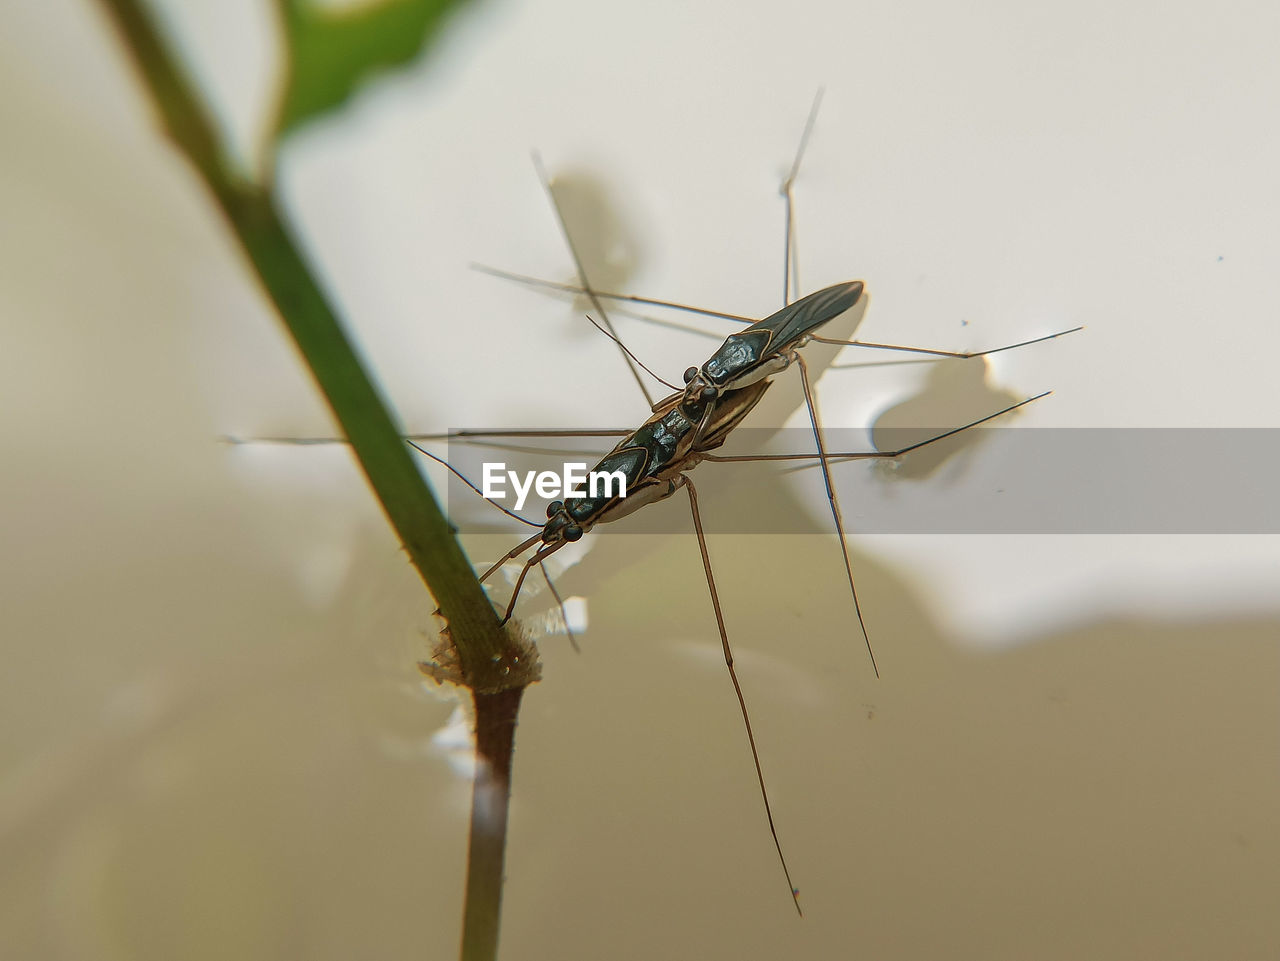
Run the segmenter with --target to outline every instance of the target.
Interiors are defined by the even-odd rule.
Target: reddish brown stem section
[[[501,903],[515,729],[523,688],[493,693],[474,692],[477,770],[474,780],[463,931],[463,961],[496,958]]]

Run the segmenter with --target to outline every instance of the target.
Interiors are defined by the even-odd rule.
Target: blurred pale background
[[[280,182],[303,236],[406,426],[417,430],[486,425],[629,426],[646,412],[615,354],[569,304],[468,270],[472,260],[564,281],[572,270],[528,158],[532,147],[575,189],[600,284],[760,316],[780,303],[781,207],[776,192],[817,86],[828,91],[798,190],[804,288],[861,277],[874,297],[859,332],[868,339],[974,349],[1085,322],[1085,334],[998,357],[991,388],[1017,396],[1054,389],[1018,426],[1276,427],[1274,276],[1279,254],[1277,8],[1263,4],[785,3],[486,2],[461,10],[427,58],[288,145]],[[343,449],[221,447],[219,434],[328,434],[324,409],[192,174],[157,137],[149,107],[92,3],[0,4],[0,406],[5,663],[0,682],[0,957],[20,959],[449,957],[456,953],[468,788],[432,740],[452,709],[418,681],[432,607]],[[544,640],[545,680],[528,694],[519,729],[503,950],[504,958],[1274,958],[1280,780],[1277,696],[1280,542],[1275,536],[855,537],[853,562],[884,679],[871,677],[814,477],[759,493],[706,465],[703,511],[793,510],[799,535],[712,539],[718,578],[786,848],[809,917],[797,921],[777,870],[691,536],[598,536],[560,586],[588,603],[580,657],[557,635]],[[247,165],[254,164],[275,59],[274,25],[262,0],[173,0],[163,5]],[[829,425],[870,425],[936,377],[981,394],[974,369],[902,364],[824,372],[818,392]],[[624,319],[627,342],[669,377],[706,356],[712,341]],[[504,551],[513,534],[469,540],[477,561]]]

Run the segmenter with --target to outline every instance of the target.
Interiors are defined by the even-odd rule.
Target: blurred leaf
[[[379,0],[347,10],[323,9],[311,0],[277,0],[288,46],[289,70],[277,120],[277,137],[283,137],[297,127],[340,106],[376,72],[407,64],[419,55],[451,9],[463,0]]]

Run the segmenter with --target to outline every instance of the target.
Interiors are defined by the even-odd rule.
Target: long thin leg
[[[1069,329],[1003,346],[979,351],[965,352],[903,346],[861,341],[848,341],[816,336],[810,338],[815,342],[839,346],[848,346],[924,354],[932,356],[966,359],[985,356],[1046,341],[1083,330],[1085,326],[1081,325]]]
[[[699,511],[696,490],[686,475],[679,475],[679,481],[688,491],[694,526],[698,541],[705,573],[722,644],[725,662],[736,694],[748,738],[760,790],[768,822],[778,856],[797,911],[803,917],[798,895],[798,890],[792,881],[776,829],[757,747],[744,695],[735,671],[732,650],[729,642],[712,570],[710,559]]]
[[[825,455],[826,462],[862,459],[892,459],[978,426],[1049,395],[1053,391],[1046,391],[974,421],[892,451],[853,452],[832,452]],[[729,455],[701,454],[703,460],[715,462],[743,462],[808,460],[821,459],[819,454],[810,452],[794,454]]]
[[[440,440],[498,450],[538,454],[547,454],[551,448],[521,443],[525,439],[560,438],[618,438],[628,436],[632,431],[624,429],[577,430],[551,429],[499,429],[495,430],[465,429],[442,434],[425,435],[425,439]],[[587,448],[580,446],[573,448],[557,448],[561,454],[577,453],[598,458],[604,453],[597,447]],[[424,439],[424,435],[406,435],[407,442]]]
[[[590,291],[598,297],[611,300],[672,309],[749,324],[757,322],[760,318],[755,318],[686,305],[676,302],[638,296],[598,291]],[[590,293],[586,288],[570,284],[546,280],[499,269],[472,262],[471,269],[500,278],[532,286],[578,294]]]
[[[547,453],[548,448],[532,446],[519,441],[524,438],[618,438],[628,436],[632,431],[623,429],[579,430],[550,430],[516,429],[481,430],[466,429],[442,433],[421,433],[402,435],[405,441],[429,457],[436,457],[415,443],[419,441],[446,441],[484,447],[492,450],[539,454]],[[224,435],[219,438],[220,442],[233,446],[276,445],[299,446],[325,446],[350,444],[347,438],[335,437],[279,437],[275,436],[243,437]],[[599,458],[603,452],[598,448],[560,448],[562,454],[580,454]]]
[[[417,434],[405,435],[407,439],[420,440],[466,438],[501,437],[617,437],[626,436],[632,431],[625,429],[607,429],[585,430],[557,429],[538,430],[532,429],[497,429],[493,430],[463,429],[441,434]]]
[[[486,501],[511,517],[527,525],[540,529],[543,525],[528,520],[524,518],[484,495],[476,485],[445,460],[410,441],[410,445],[424,455],[443,466]],[[569,625],[567,614],[564,603],[548,572],[544,562],[539,560],[538,565],[550,591],[557,603],[564,625],[566,634],[575,652],[581,654],[581,649],[573,632]],[[514,605],[516,593],[514,594],[510,605]]]
[[[744,324],[756,323],[761,319],[702,308],[671,301],[592,290],[573,285],[544,280],[475,264],[472,268],[498,277],[534,286],[581,294],[590,293],[599,298],[682,311]],[[856,340],[848,341],[814,335],[812,341],[833,345],[914,353],[940,357],[967,358],[984,356],[1049,340],[1082,330],[1083,325],[1013,344],[978,351],[964,352]]]
[[[551,202],[581,283],[595,310],[600,316],[604,326],[621,347],[613,326],[598,297],[591,287],[581,260],[553,192],[551,183],[539,156],[535,151],[533,161],[540,180]],[[633,377],[650,407],[654,406],[654,400],[627,351],[623,350],[623,356]]]
[[[543,562],[539,562],[539,566],[549,589],[557,603],[562,619],[566,634],[575,653],[581,654],[581,649],[569,624],[567,613],[564,602]]]
[[[795,359],[800,371],[802,384],[810,417],[828,498],[836,528],[851,594],[864,640],[876,677],[879,678],[878,667],[860,607],[853,576],[851,562],[841,512],[832,482],[826,450],[806,363],[800,353],[795,353]]]
[[[625,437],[632,432],[626,429],[566,430],[500,429],[491,430],[465,429],[447,432],[417,433],[402,435],[406,441],[429,441],[463,439],[498,438],[581,437]],[[348,444],[349,440],[344,437],[291,437],[271,436],[241,437],[233,435],[221,435],[219,441],[234,446],[244,446],[258,444],[301,446],[314,446]]]
[[[849,586],[859,624],[875,675],[879,679],[879,671],[859,603],[840,509],[831,478],[821,427],[805,361],[798,352],[792,352],[799,369],[828,497],[841,549]],[[821,87],[816,92],[791,169],[782,186],[786,212],[786,266],[784,270],[784,303],[791,304],[792,282],[798,288],[798,265],[795,237],[794,186],[821,104],[824,91]]]
[[[820,87],[816,92],[790,171],[782,183],[780,191],[785,201],[784,299],[784,306],[790,304],[798,296],[799,282],[797,247],[795,241],[795,206],[793,189],[822,101],[824,89]]]
[[[542,547],[526,561],[517,580],[512,594],[500,623],[504,625],[511,619],[517,601],[528,573],[535,564],[540,565],[548,557],[565,545],[566,541],[561,541],[554,544]],[[483,581],[497,566],[491,568],[480,580]],[[540,538],[541,534],[534,537]]]
[[[482,583],[488,579],[492,574],[509,561],[516,558],[541,540],[542,533],[538,533],[514,547],[482,574],[478,579]]]
[[[478,486],[444,459],[430,452],[406,436],[406,440],[412,448],[445,468],[480,497],[508,516],[528,526],[541,528],[545,525],[527,519],[485,496]],[[245,439],[225,438],[228,443],[243,445],[253,443],[286,444],[304,446],[328,444],[341,444],[350,443],[344,438],[263,438]],[[410,435],[415,436],[449,437],[450,435]]]
[[[540,540],[542,525],[528,520],[483,495],[478,487],[446,461],[410,441],[411,446],[432,460],[442,465],[485,500],[509,516],[525,524],[539,529],[540,533],[521,543],[488,569],[479,579],[483,582],[509,560],[513,559]],[[522,571],[508,604],[502,623],[510,619],[529,568],[535,563],[539,566],[550,590],[558,605],[568,638],[575,651],[581,653],[577,641],[569,625],[564,603],[543,562],[563,544],[558,544],[550,548],[539,549],[528,561]]]
[[[412,440],[407,440],[411,447],[430,459],[443,466],[487,502],[515,520],[532,527],[539,529],[539,533],[516,546],[488,569],[479,579],[482,583],[505,563],[517,557],[540,540],[543,525],[529,520],[486,497],[476,485],[444,459],[424,449]],[[507,607],[502,623],[510,619],[529,568],[536,563],[541,569],[550,590],[558,604],[568,637],[573,648],[580,653],[579,645],[569,625],[563,602],[542,561],[563,544],[558,544],[553,547],[540,549],[526,564],[522,571]],[[256,442],[301,444],[338,443],[347,443],[346,439],[265,438]],[[543,436],[537,432],[508,432],[523,436]],[[595,435],[605,434],[612,436],[614,432],[589,432]],[[575,437],[579,432],[564,432]],[[233,440],[234,443],[249,443],[243,440]],[[470,432],[474,435],[484,432]]]

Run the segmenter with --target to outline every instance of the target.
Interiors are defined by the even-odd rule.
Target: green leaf
[[[288,50],[288,74],[276,124],[277,139],[313,119],[339,107],[376,72],[404,65],[416,59],[442,24],[448,12],[463,0],[379,0],[353,9],[336,11],[320,8],[310,0],[277,0],[285,32]]]

